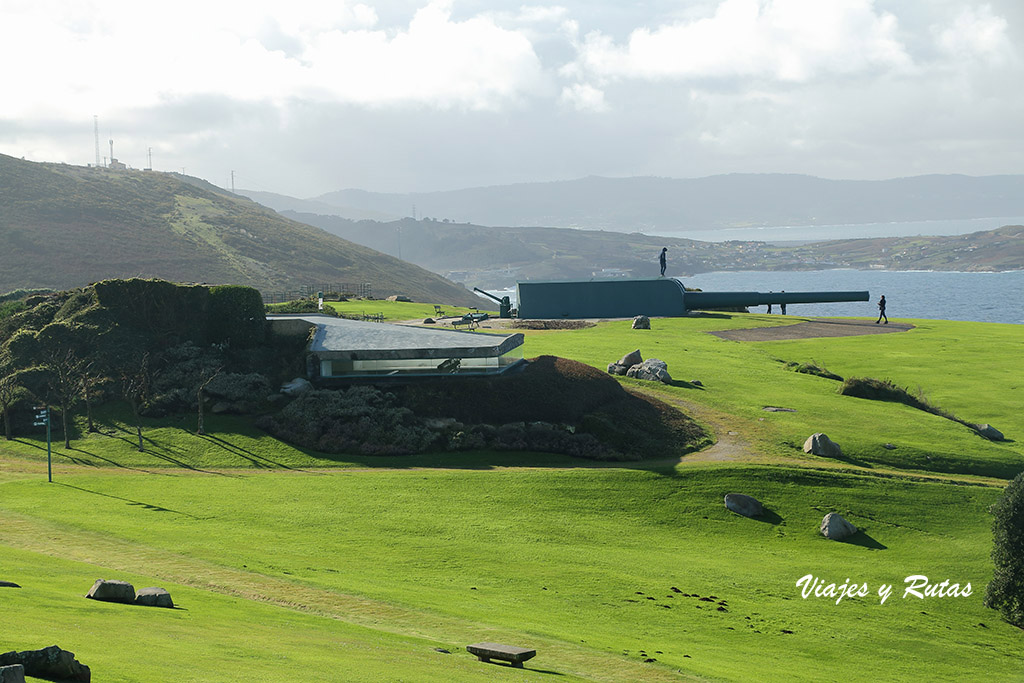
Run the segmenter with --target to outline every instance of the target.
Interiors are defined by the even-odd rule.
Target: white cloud
[[[607,110],[608,106],[605,100],[604,92],[588,84],[575,84],[564,87],[561,96],[561,102],[580,111],[602,112]]]
[[[937,44],[946,54],[958,60],[979,60],[994,64],[1002,64],[1014,58],[1014,51],[1007,33],[1008,23],[1004,18],[993,15],[991,6],[985,5],[977,9],[970,7],[964,8],[956,18],[951,26],[935,30]]]
[[[493,108],[535,91],[543,81],[542,67],[528,38],[500,27],[485,16],[453,21],[450,1],[434,0],[416,12],[406,26],[380,28],[376,11],[370,5],[302,0],[285,4],[268,0],[240,2],[205,2],[190,0],[160,5],[143,1],[43,2],[4,6],[0,22],[0,63],[19,67],[5,69],[5,96],[0,104],[0,118],[33,117],[79,118],[93,113],[139,109],[193,95],[220,95],[239,100],[283,102],[291,98],[366,104],[420,104],[439,107]]]
[[[579,60],[567,71],[609,78],[670,79],[762,78],[791,82],[806,82],[817,78],[882,70],[906,69],[911,61],[897,35],[897,19],[891,14],[875,10],[872,0],[725,0],[716,6],[713,15],[633,31],[624,45],[599,32],[588,33],[580,47]]]

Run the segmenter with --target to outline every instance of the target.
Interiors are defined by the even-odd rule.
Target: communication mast
[[[95,147],[95,164],[98,169],[101,163],[100,150],[99,136],[98,125],[98,115],[94,115],[94,125]]]

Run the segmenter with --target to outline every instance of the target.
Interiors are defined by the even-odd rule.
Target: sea
[[[995,273],[919,271],[859,270],[837,269],[818,271],[745,271],[704,273],[679,279],[685,286],[710,291],[817,291],[821,290],[868,291],[872,300],[866,302],[788,305],[787,313],[803,316],[877,317],[877,300],[882,294],[886,296],[888,316],[892,319],[908,318],[937,319],[1024,324],[1024,270]],[[1024,217],[1004,217],[878,223],[851,225],[771,226],[680,232],[653,232],[648,233],[706,241],[757,240],[782,244],[806,241],[877,237],[901,237],[923,235],[958,235],[1024,223]],[[515,306],[515,288],[494,293],[510,296]]]
[[[792,304],[787,307],[787,314],[802,316],[842,317],[877,317],[877,301],[884,293],[887,303],[887,314],[890,320],[911,319],[935,319],[1024,324],[1024,270],[994,273],[974,272],[902,271],[834,269],[815,271],[755,271],[713,272],[678,278],[687,288],[698,288],[704,291],[785,291],[790,292],[832,290],[869,292],[871,301],[815,304]],[[510,295],[515,306],[515,288],[491,292],[499,296]],[[750,312],[765,312],[765,307],[758,307]],[[777,305],[772,312],[780,313]]]

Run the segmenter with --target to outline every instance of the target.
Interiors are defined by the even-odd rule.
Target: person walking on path
[[[667,247],[663,247],[661,251],[659,256],[660,270],[660,274],[663,278],[665,275],[667,264]]]
[[[772,314],[772,303],[770,300],[767,305],[767,314]],[[771,291],[770,290],[769,294],[773,294],[775,292]]]
[[[782,302],[780,302],[780,307],[782,316],[787,314],[786,304]],[[781,289],[782,293],[786,291]]]
[[[884,319],[884,324],[888,324],[888,319],[886,313],[886,300],[884,295],[882,295],[877,303],[879,310],[879,317],[877,321],[876,319],[876,324],[878,324]]]

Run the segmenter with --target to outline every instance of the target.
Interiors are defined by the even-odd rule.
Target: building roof
[[[300,320],[317,327],[310,346],[310,351],[325,359],[349,359],[353,360],[423,358],[465,358],[499,356],[523,344],[525,338],[519,333],[508,335],[438,329],[429,329],[404,325],[358,321],[322,315],[270,315],[266,317],[271,322]]]

